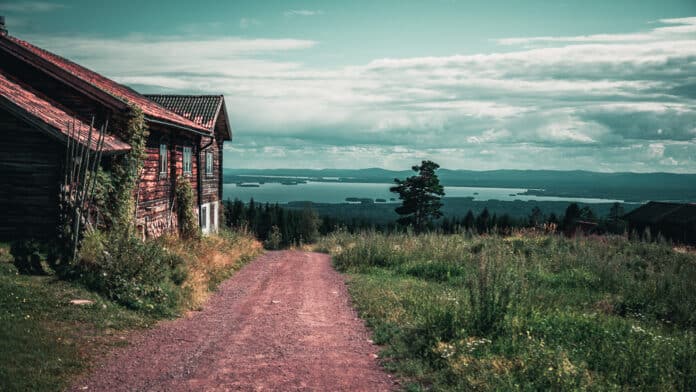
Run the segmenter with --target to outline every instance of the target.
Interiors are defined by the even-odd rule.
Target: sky
[[[0,15],[5,15],[9,33],[68,58],[143,93],[224,94],[235,140],[225,143],[225,168],[355,168],[378,167],[401,170],[428,158],[451,170],[532,169],[696,173],[696,0],[484,1],[441,0],[261,1],[58,1],[0,1]]]

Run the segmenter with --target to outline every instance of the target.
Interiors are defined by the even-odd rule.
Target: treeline
[[[613,205],[608,216],[599,218],[589,206],[580,207],[575,203],[570,203],[566,209],[565,213],[559,216],[554,213],[544,214],[539,207],[534,207],[526,218],[515,218],[507,214],[498,215],[490,213],[486,207],[476,216],[470,209],[463,218],[449,218],[445,217],[435,224],[435,228],[444,233],[449,234],[467,231],[480,234],[491,233],[506,234],[517,228],[543,228],[554,231],[558,230],[570,234],[578,230],[601,234],[607,233],[622,234],[626,229],[625,223],[621,219],[624,214],[623,207],[618,202]]]
[[[607,233],[622,234],[626,228],[625,223],[620,219],[625,213],[620,203],[615,203],[606,217],[599,218],[589,206],[580,207],[577,203],[571,203],[560,216],[554,213],[544,214],[540,207],[534,206],[527,217],[514,217],[506,213],[499,215],[484,208],[479,214],[475,214],[470,210],[463,216],[446,216],[429,224],[428,229],[446,234],[469,232],[476,234],[494,233],[501,234],[510,233],[513,229],[528,228],[546,228],[570,233],[579,229],[598,234]],[[321,216],[322,222],[320,226],[320,234],[325,234],[340,228],[353,233],[368,230],[373,230],[381,232],[396,232],[405,230],[395,223],[381,224],[375,224],[366,218],[339,219],[329,216]]]
[[[245,228],[251,232],[270,249],[276,249],[288,246],[314,242],[318,237],[339,230],[343,230],[353,233],[368,230],[392,233],[407,229],[395,223],[377,224],[367,217],[355,217],[348,219],[341,219],[328,215],[319,216],[311,207],[302,209],[282,207],[277,204],[260,204],[251,199],[248,204],[236,199],[224,202],[225,208],[226,224],[233,228]],[[495,214],[485,208],[477,215],[470,210],[462,217],[445,217],[431,223],[427,229],[447,234],[470,232],[476,234],[509,234],[513,229],[528,228],[542,228],[571,234],[579,230],[589,233],[601,234],[606,233],[622,234],[627,228],[621,218],[625,214],[621,204],[615,203],[606,217],[598,217],[589,206],[582,207],[572,202],[560,216],[554,213],[544,214],[540,208],[535,206],[526,217],[512,217],[508,214]]]
[[[226,225],[232,228],[248,230],[261,240],[268,249],[277,249],[293,245],[315,242],[319,235],[319,228],[321,221],[316,212],[310,209],[296,210],[283,208],[276,204],[260,204],[255,202],[252,197],[248,204],[236,199],[232,201],[228,200],[224,202]]]

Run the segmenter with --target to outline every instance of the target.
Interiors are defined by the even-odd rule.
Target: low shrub
[[[10,252],[13,258],[13,262],[19,273],[24,274],[43,274],[45,273],[41,264],[42,257],[40,244],[34,240],[22,240],[18,241],[14,241],[11,245]]]
[[[184,261],[181,257],[168,251],[156,242],[141,241],[125,231],[116,230],[105,234],[95,230],[85,234],[77,259],[73,264],[73,275],[87,287],[130,308],[166,315],[171,315],[181,302],[181,293],[178,289],[183,282],[181,271]]]
[[[216,235],[185,239],[175,236],[164,236],[156,240],[142,241],[126,231],[114,231],[106,233],[94,230],[85,234],[76,260],[70,264],[69,271],[66,276],[105,296],[130,308],[162,316],[173,316],[182,310],[200,307],[211,291],[241,265],[258,254],[261,247],[249,234],[224,231]]]
[[[280,231],[278,227],[274,225],[269,232],[267,238],[264,242],[264,248],[271,250],[276,250],[280,249],[283,243],[282,233]]]

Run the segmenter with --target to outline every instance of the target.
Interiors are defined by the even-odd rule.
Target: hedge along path
[[[181,319],[162,322],[158,326],[135,337],[127,347],[113,351],[91,374],[74,384],[71,390],[147,391],[306,390],[384,391],[394,389],[396,383],[379,367],[376,354],[379,349],[369,341],[369,332],[352,307],[342,276],[333,269],[328,255],[296,251],[267,252],[237,272],[234,277],[223,283],[200,312],[193,312]]]

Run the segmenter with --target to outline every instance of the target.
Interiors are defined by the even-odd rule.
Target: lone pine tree
[[[439,209],[442,207],[441,199],[445,192],[435,172],[440,166],[432,161],[422,161],[421,165],[412,166],[412,170],[419,174],[406,178],[405,180],[395,179],[396,186],[390,188],[390,191],[399,194],[399,199],[402,200],[402,205],[394,209],[400,216],[397,223],[407,226],[412,226],[416,231],[421,232],[429,225],[432,219],[437,219],[443,216]]]

